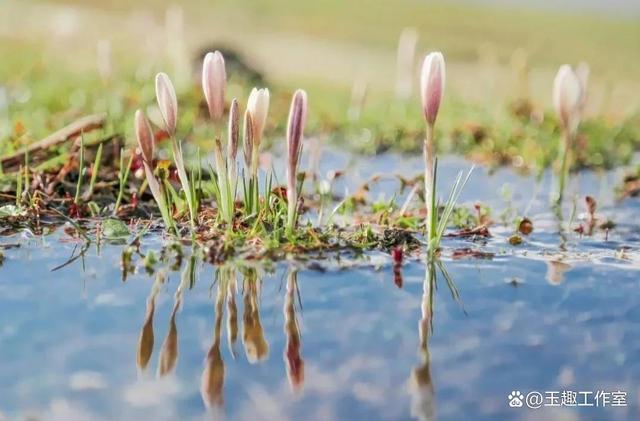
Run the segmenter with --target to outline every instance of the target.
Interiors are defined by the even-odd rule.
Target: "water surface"
[[[488,201],[497,212],[511,206],[521,210],[528,207],[536,229],[521,247],[510,246],[506,240],[513,232],[513,226],[493,226],[493,237],[482,242],[446,239],[441,267],[427,268],[420,257],[410,257],[399,271],[394,271],[389,254],[374,251],[359,259],[345,252],[339,266],[334,258],[314,264],[290,261],[264,267],[260,265],[218,268],[184,257],[181,266],[172,268],[173,259],[156,265],[151,276],[141,266],[122,283],[120,265],[122,245],[91,246],[82,258],[59,270],[51,272],[81,247],[61,229],[46,237],[34,237],[26,231],[0,239],[4,247],[5,260],[0,273],[0,409],[8,420],[34,415],[42,419],[196,419],[224,416],[228,419],[466,419],[472,414],[475,419],[638,419],[640,391],[640,312],[638,304],[640,236],[637,201],[615,202],[608,187],[619,181],[620,172],[602,174],[584,173],[573,182],[573,193],[596,195],[601,202],[599,213],[618,222],[617,228],[587,238],[568,233],[566,241],[557,235],[557,222],[548,208],[548,196],[533,191],[547,191],[552,179],[520,178],[507,169],[490,176],[480,168],[466,189],[463,201]],[[508,407],[507,395],[512,391],[626,391],[627,407],[557,408],[528,409]],[[350,165],[337,155],[330,160],[332,168],[350,167],[357,175],[335,188],[352,190],[373,174],[397,168],[414,176],[421,160],[392,155]],[[398,186],[391,177],[375,185],[369,195],[387,199]],[[444,181],[469,163],[447,159],[442,172]],[[483,259],[454,257],[454,251],[465,248],[492,254]],[[161,240],[153,235],[143,238],[142,251],[159,248]],[[504,202],[499,193],[506,181],[512,185],[512,200]],[[192,261],[194,280],[186,269]]]

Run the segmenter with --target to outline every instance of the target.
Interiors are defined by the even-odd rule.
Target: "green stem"
[[[76,193],[74,198],[74,202],[76,205],[79,204],[80,198],[80,193],[82,185],[82,181],[84,173],[84,138],[81,132],[80,141],[80,151],[79,166],[78,179],[76,189]]]
[[[182,189],[184,192],[189,210],[190,222],[192,230],[195,229],[195,223],[197,215],[193,201],[191,184],[185,168],[181,145],[174,136],[172,139],[172,150],[174,159],[180,180]]]
[[[22,193],[23,173],[23,169],[21,165],[19,172],[16,175],[16,207],[20,208],[21,203]]]
[[[436,192],[437,170],[437,157],[435,157],[433,162],[432,175],[431,193],[430,200],[430,208],[428,216],[429,220],[429,231],[428,235],[429,241],[429,254],[432,255],[434,251],[438,248],[438,233],[437,231],[438,219],[436,201]]]
[[[435,160],[433,143],[434,141],[434,134],[433,125],[428,124],[426,130],[426,135],[423,146],[423,151],[425,163],[425,178],[424,182],[425,186],[425,199],[427,206],[427,215],[428,237],[430,242],[436,235],[437,218],[435,207],[435,199],[436,195],[435,186]]]
[[[252,196],[251,203],[252,207],[251,212],[255,214],[259,213],[259,187],[257,175],[252,178],[251,185],[251,192]]]
[[[102,142],[98,148],[92,172],[89,189],[86,196],[89,200],[93,193],[97,179],[97,177],[100,167],[102,156],[103,146]]]
[[[563,130],[563,139],[561,147],[561,166],[560,170],[557,197],[557,204],[560,205],[563,199],[566,183],[569,176],[570,159],[571,149],[571,136],[568,130]]]
[[[119,190],[117,198],[114,209],[114,216],[119,209],[124,193],[124,189],[128,180],[132,163],[134,156],[132,152],[127,165],[124,169],[123,152],[125,151],[121,148],[120,155],[119,182]]]

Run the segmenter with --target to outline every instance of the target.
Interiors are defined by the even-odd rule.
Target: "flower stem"
[[[119,190],[116,202],[114,208],[114,215],[116,215],[119,208],[124,194],[124,190],[126,186],[129,176],[132,163],[134,156],[133,152],[131,153],[126,169],[124,166],[124,159],[123,154],[124,150],[121,148],[120,155],[120,165],[118,178],[119,180]]]
[[[557,198],[557,204],[560,205],[563,199],[565,187],[569,174],[571,148],[572,144],[571,140],[571,136],[568,130],[563,130],[562,135],[563,139],[560,152],[562,161],[560,170],[558,187]]]
[[[84,146],[84,138],[83,133],[81,133],[80,140],[79,164],[78,178],[76,187],[76,191],[74,201],[75,204],[78,205],[80,201],[80,193],[82,185],[83,177],[85,172],[84,163],[84,153],[85,155]]]
[[[436,234],[436,229],[435,200],[434,167],[434,128],[432,124],[427,124],[426,131],[426,135],[423,146],[423,151],[425,163],[425,178],[424,182],[425,188],[425,199],[427,207],[427,217],[428,237],[430,241]]]

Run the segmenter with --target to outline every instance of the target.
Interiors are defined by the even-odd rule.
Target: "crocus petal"
[[[582,92],[580,81],[569,65],[562,65],[559,70],[554,80],[553,89],[553,102],[555,110],[562,127],[566,130],[572,130],[573,126],[577,123],[578,113],[578,108],[580,103]]]
[[[146,177],[149,188],[158,206],[161,206],[164,200],[161,192],[159,183],[155,176],[154,177],[153,171],[147,162],[143,162]]]
[[[423,111],[427,124],[434,125],[440,105],[444,94],[445,76],[446,75],[444,58],[441,52],[434,52],[427,55],[424,60],[421,73],[421,95]]]
[[[249,96],[247,108],[251,112],[253,123],[253,130],[255,141],[258,145],[260,143],[266,122],[266,120],[268,113],[270,98],[269,90],[266,88],[259,89],[253,88]]]
[[[215,121],[221,120],[224,113],[224,101],[226,82],[226,77],[225,62],[223,56],[219,51],[206,54],[203,62],[202,81],[203,90],[211,118]]]
[[[175,91],[172,83],[167,74],[163,73],[158,73],[156,77],[156,95],[159,108],[166,126],[165,128],[168,133],[173,136],[176,132],[177,118],[177,100]]]
[[[231,105],[229,113],[228,134],[228,147],[227,151],[229,158],[235,160],[237,155],[239,136],[239,108],[237,99],[234,98]]]
[[[153,160],[154,152],[154,138],[152,130],[148,121],[144,114],[141,110],[137,110],[135,114],[135,121],[134,119],[136,137],[141,151],[144,162],[151,164]]]
[[[243,122],[244,129],[243,150],[246,170],[250,168],[252,164],[252,157],[254,144],[253,137],[253,126],[252,117],[250,111],[247,109],[244,116],[244,124]]]
[[[234,192],[235,192],[235,185],[237,177],[237,157],[239,134],[239,118],[238,101],[234,98],[231,105],[229,115],[228,138],[227,158],[228,172],[228,177]]]

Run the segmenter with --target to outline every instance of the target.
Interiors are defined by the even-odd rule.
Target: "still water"
[[[122,245],[91,246],[82,257],[55,272],[51,270],[69,259],[80,246],[60,229],[43,239],[24,232],[0,238],[5,259],[0,271],[0,419],[92,420],[111,419],[339,419],[556,419],[579,420],[638,419],[640,394],[640,312],[638,301],[640,275],[638,203],[631,200],[616,204],[604,193],[599,211],[620,223],[614,231],[583,238],[571,234],[560,252],[556,222],[545,208],[545,197],[530,201],[537,184],[532,178],[520,178],[505,170],[492,175],[478,169],[463,200],[493,200],[493,207],[530,207],[536,229],[521,247],[507,245],[512,227],[494,226],[491,238],[481,243],[446,239],[440,264],[426,267],[419,256],[409,257],[400,271],[394,271],[389,254],[374,251],[359,259],[348,254],[317,264],[289,261],[267,266],[258,264],[216,267],[185,256],[180,267],[171,267],[175,261],[157,264],[152,275],[141,266],[123,282],[120,267]],[[594,404],[597,391],[626,392],[626,406],[510,408],[507,396],[512,392],[592,392],[588,400]],[[573,188],[596,195],[620,175],[582,174]],[[481,258],[455,258],[454,251],[465,247],[491,254]],[[516,186],[510,205],[501,202],[499,192],[506,180]],[[142,251],[159,248],[160,239],[152,234],[142,241]],[[442,170],[445,175],[469,164],[449,159]],[[370,195],[389,195],[383,182]],[[418,159],[405,161],[407,173]],[[385,163],[398,168],[393,156]]]

